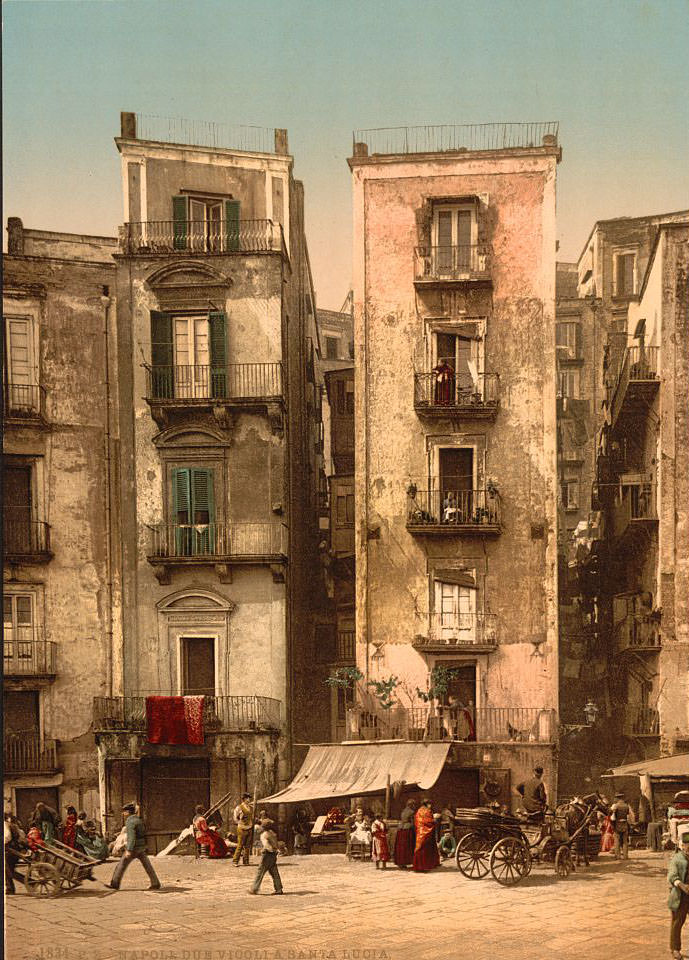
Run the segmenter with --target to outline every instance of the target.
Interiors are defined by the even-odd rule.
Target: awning
[[[355,796],[385,791],[387,783],[401,782],[416,786],[422,790],[429,789],[435,784],[445,763],[451,743],[376,742],[310,746],[303,764],[291,784],[281,791],[263,799],[261,803],[289,803],[334,797]]]
[[[640,775],[646,775],[662,777],[685,776],[689,777],[689,754],[685,753],[653,760],[644,760],[609,769],[601,776],[608,777],[620,777]]]

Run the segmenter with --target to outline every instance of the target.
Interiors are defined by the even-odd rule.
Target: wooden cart
[[[95,880],[91,871],[99,862],[79,851],[67,846],[56,840],[44,842],[43,846],[35,850],[30,860],[24,860],[27,865],[24,883],[30,895],[42,898],[58,896],[62,891],[77,887],[85,880]]]

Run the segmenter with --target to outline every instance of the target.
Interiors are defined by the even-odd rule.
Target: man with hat
[[[251,839],[253,835],[253,811],[251,803],[251,797],[250,793],[244,793],[239,804],[234,808],[233,815],[234,822],[237,826],[237,844],[233,858],[233,862],[236,867],[240,867],[240,858],[243,858],[244,865],[249,865],[249,858],[251,843]]]
[[[689,913],[689,885],[687,881],[689,877],[689,834],[684,833],[681,838],[681,847],[675,851],[670,861],[668,872],[668,881],[670,888],[668,903],[671,914],[670,948],[673,960],[682,960],[683,955],[681,951],[681,934],[683,926]]]
[[[270,873],[274,884],[274,895],[283,895],[282,881],[277,866],[278,839],[273,829],[273,821],[266,818],[261,821],[261,831],[259,839],[262,849],[262,855],[254,883],[248,892],[257,895],[266,872]]]
[[[128,803],[123,806],[122,813],[126,831],[126,847],[110,881],[106,886],[111,889],[118,890],[123,876],[128,867],[134,859],[138,859],[145,870],[150,880],[149,890],[158,890],[162,887],[147,854],[146,843],[146,834],[144,822],[137,813],[136,803]]]
[[[542,780],[544,770],[541,765],[534,767],[534,776],[526,781],[519,784],[515,789],[515,793],[522,797],[524,810],[535,819],[544,814],[547,806],[547,795],[545,786]]]
[[[611,809],[610,816],[614,832],[614,859],[620,859],[620,850],[622,859],[628,860],[629,834],[629,821],[630,809],[625,800],[623,793],[616,793]]]

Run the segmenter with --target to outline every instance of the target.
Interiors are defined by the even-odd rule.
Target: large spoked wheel
[[[570,847],[563,845],[558,848],[555,859],[555,866],[556,876],[562,879],[566,879],[574,869],[574,866]]]
[[[467,834],[460,839],[456,851],[456,863],[460,872],[469,879],[476,880],[484,878],[490,871],[490,862],[491,842],[477,833],[472,833]]]
[[[495,880],[502,885],[509,886],[517,884],[530,872],[531,860],[529,849],[521,839],[516,837],[505,837],[497,842],[490,853],[490,870]]]
[[[50,898],[58,896],[61,891],[62,878],[56,867],[49,863],[39,862],[28,865],[25,883],[28,892],[31,896],[39,898]]]

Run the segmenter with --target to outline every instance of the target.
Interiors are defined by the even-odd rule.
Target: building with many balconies
[[[490,125],[356,132],[351,160],[354,201],[355,451],[356,666],[347,734],[350,738],[452,739],[451,762],[435,788],[439,798],[469,806],[495,799],[510,805],[513,787],[540,761],[551,792],[556,792],[558,682],[555,268],[555,176],[560,154],[556,125]]]

